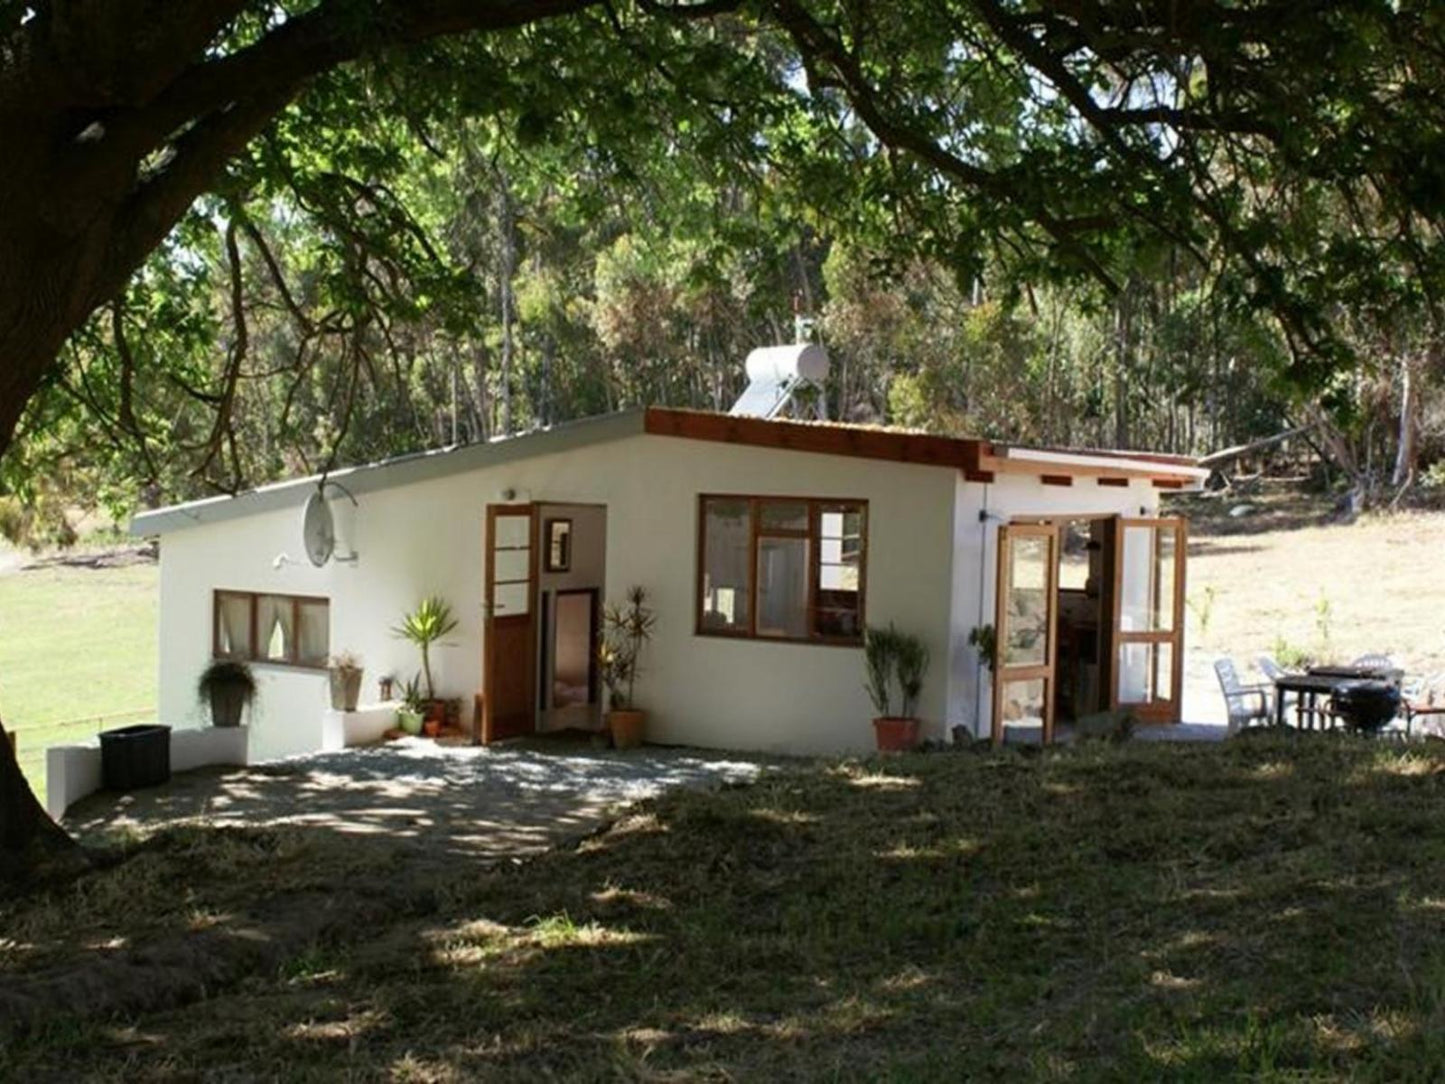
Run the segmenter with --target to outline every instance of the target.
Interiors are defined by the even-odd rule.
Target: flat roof
[[[355,495],[644,434],[945,467],[961,470],[969,480],[988,484],[1000,473],[1031,474],[1050,484],[1070,484],[1074,478],[1094,478],[1103,484],[1142,479],[1162,488],[1183,488],[1200,484],[1209,473],[1189,457],[1132,452],[1015,447],[973,438],[943,436],[896,428],[845,423],[760,419],[699,411],[652,407],[577,420],[485,442],[447,447],[334,470],[325,476]],[[323,477],[313,474],[230,494],[191,501],[137,514],[129,527],[132,535],[146,536],[239,517],[298,506]]]

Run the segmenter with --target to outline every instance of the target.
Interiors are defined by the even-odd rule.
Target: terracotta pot
[[[920,722],[915,718],[881,717],[873,719],[877,749],[886,752],[911,750],[918,745]]]
[[[359,668],[331,668],[329,672],[331,708],[337,711],[353,712],[357,710],[363,676],[363,670]]]
[[[646,712],[639,710],[614,710],[607,713],[607,724],[615,746],[620,749],[635,748],[643,743],[646,717]]]
[[[423,722],[423,732],[426,736],[434,738],[438,736],[441,732],[442,728],[440,721],[430,719]]]

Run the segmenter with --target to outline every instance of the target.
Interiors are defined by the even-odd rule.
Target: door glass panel
[[[1173,684],[1173,647],[1171,643],[1127,642],[1120,645],[1118,664],[1118,698],[1121,703],[1134,704],[1168,703],[1176,699]]]
[[[1160,527],[1156,533],[1157,542],[1156,547],[1157,556],[1156,573],[1154,580],[1153,631],[1171,631],[1174,619],[1175,579],[1178,531],[1171,527]]]
[[[757,635],[801,638],[807,633],[807,580],[809,560],[809,545],[806,539],[780,538],[763,538],[759,540],[757,560]]]
[[[493,612],[494,616],[519,616],[528,614],[530,598],[529,584],[525,582],[503,583],[494,584],[494,599]]]
[[[1048,683],[1046,679],[1039,678],[1022,681],[1006,681],[1002,686],[1000,704],[1001,719],[1004,727],[1036,728],[1041,731],[1043,726]]]
[[[527,515],[497,515],[494,520],[494,530],[493,545],[497,548],[527,548],[530,544],[531,516]]]
[[[494,577],[496,581],[521,581],[529,579],[530,563],[530,551],[526,549],[498,550],[494,556]]]
[[[1048,660],[1048,602],[1049,564],[1051,547],[1049,538],[1024,536],[1012,539],[1010,548],[1006,626],[1007,632],[1003,661],[1005,666],[1046,665]]]
[[[1130,526],[1123,530],[1121,561],[1120,631],[1127,632],[1153,631],[1155,570],[1154,551],[1154,527]]]

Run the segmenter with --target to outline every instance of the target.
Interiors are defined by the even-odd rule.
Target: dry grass
[[[1188,634],[1190,681],[1186,696],[1186,717],[1198,720],[1222,715],[1222,705],[1210,665],[1221,654],[1251,665],[1258,654],[1273,652],[1279,640],[1318,657],[1346,661],[1363,654],[1381,652],[1395,656],[1409,673],[1424,675],[1445,671],[1445,595],[1438,558],[1445,550],[1445,512],[1411,512],[1367,517],[1353,524],[1331,523],[1329,502],[1280,485],[1246,499],[1260,510],[1255,516],[1232,520],[1226,510],[1247,498],[1195,500],[1183,509],[1192,518]],[[1200,618],[1206,604],[1210,611],[1207,626]]]
[[[799,766],[747,788],[675,795],[637,809],[599,837],[516,867],[486,871],[457,866],[419,884],[409,868],[367,862],[368,842],[318,832],[181,833],[58,895],[0,910],[0,929],[41,948],[9,953],[0,989],[10,997],[108,954],[144,977],[151,944],[221,936],[274,937],[285,899],[337,906],[390,889],[391,903],[215,981],[169,1008],[115,1013],[76,1000],[0,1046],[0,1077],[31,1080],[356,1079],[365,1080],[1122,1079],[1435,1080],[1445,1073],[1445,909],[1445,752],[1321,736],[1238,740],[1219,746],[1105,746],[906,757],[883,763]]]

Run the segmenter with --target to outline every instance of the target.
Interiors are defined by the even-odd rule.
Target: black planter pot
[[[210,701],[213,725],[220,727],[238,727],[248,698],[246,689],[238,687],[216,687],[210,691]]]
[[[142,724],[104,731],[99,734],[102,764],[102,782],[106,789],[124,791],[167,783],[170,778],[170,727],[156,724]]]

